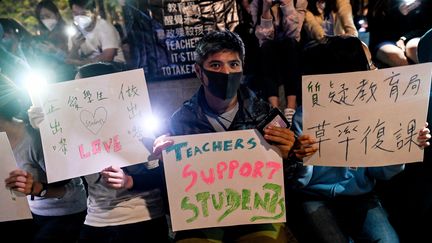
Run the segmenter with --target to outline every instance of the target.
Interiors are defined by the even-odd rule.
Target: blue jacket
[[[376,183],[376,179],[383,180],[387,180],[399,173],[404,169],[404,165],[391,165],[393,166],[375,167],[370,167],[351,169],[347,167],[306,166],[299,166],[293,179],[295,188],[312,195],[319,195],[331,198],[342,195],[347,196],[363,195],[372,191]],[[299,136],[302,132],[302,110],[301,106],[294,115],[292,128],[295,134]]]

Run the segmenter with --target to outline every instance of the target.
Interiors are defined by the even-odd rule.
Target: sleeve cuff
[[[295,9],[292,3],[290,4],[281,5],[280,8],[284,16],[288,16],[293,14],[295,11]]]
[[[261,25],[263,28],[268,29],[273,28],[273,20],[271,19],[267,19],[261,18]]]

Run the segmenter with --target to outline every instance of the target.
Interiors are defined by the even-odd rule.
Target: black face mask
[[[242,72],[230,73],[229,74],[217,72],[210,71],[202,68],[203,72],[207,76],[208,80],[208,88],[211,93],[215,96],[224,100],[233,98],[237,93],[242,77]]]

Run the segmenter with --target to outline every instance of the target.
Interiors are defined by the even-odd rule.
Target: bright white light
[[[407,4],[405,5],[410,5],[416,1],[417,0],[405,0],[403,1]]]
[[[359,25],[363,25],[365,22],[365,20],[364,19],[360,19],[358,22]]]
[[[71,37],[72,36],[74,36],[77,32],[76,27],[69,25],[71,26],[67,26],[66,30],[66,34]]]
[[[47,80],[43,77],[47,77],[41,72],[35,71],[30,71],[32,72],[27,73],[25,77],[25,85],[30,95],[31,100],[33,105],[36,106],[41,107],[40,101],[38,97],[45,88],[46,84],[47,86]]]
[[[154,115],[148,115],[144,118],[143,122],[143,126],[142,124],[143,129],[150,133],[154,133],[158,131],[160,129],[160,125],[161,121]]]

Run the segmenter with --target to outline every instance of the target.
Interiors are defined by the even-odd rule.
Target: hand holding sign
[[[297,142],[294,147],[293,150],[295,154],[298,159],[302,159],[306,157],[312,156],[314,153],[318,151],[318,147],[316,141],[312,136],[308,135],[301,135],[297,140]]]
[[[165,172],[172,223],[174,231],[195,228],[276,222],[285,222],[285,214],[283,173],[281,153],[275,147],[268,144],[256,130],[247,130],[243,131],[236,131],[171,137],[173,144],[163,152],[165,163]],[[291,148],[294,140],[292,132],[282,131],[272,131],[270,136],[277,138],[273,140]],[[166,138],[161,140],[159,144],[166,143]]]
[[[430,145],[429,141],[431,137],[430,132],[431,131],[427,128],[428,124],[427,122],[426,122],[424,127],[419,131],[419,136],[418,134],[417,140],[419,144],[419,146],[423,149],[429,146]]]
[[[131,176],[127,175],[120,167],[115,166],[111,166],[109,167],[104,169],[101,173],[102,178],[106,183],[108,186],[114,189],[121,189],[123,188],[128,189],[132,188],[133,184],[133,180]]]
[[[264,129],[264,138],[269,141],[275,143],[275,146],[279,148],[282,154],[282,158],[287,159],[289,153],[294,145],[295,139],[294,133],[289,129],[280,127],[269,126]]]
[[[162,162],[162,151],[174,144],[174,141],[173,140],[168,138],[169,134],[164,134],[155,139],[153,146],[153,151],[151,155],[149,156],[149,160],[161,160]]]
[[[7,184],[0,187],[0,222],[12,220],[26,219],[32,217],[31,214],[26,197],[20,195],[24,194],[14,192],[8,188],[13,188],[15,191],[26,192],[32,191],[28,186],[33,182],[24,177],[28,176],[25,171],[18,172],[16,162],[7,136],[5,132],[0,132],[0,180]],[[13,171],[13,173],[9,175],[8,171]]]
[[[44,115],[43,111],[41,107],[32,106],[28,109],[27,113],[28,113],[30,123],[33,128],[38,129],[39,129],[39,125],[44,119]]]
[[[143,71],[139,70],[128,71],[48,85],[51,92],[47,92],[40,96],[43,113],[34,109],[29,111],[29,116],[34,116],[34,125],[40,124],[40,130],[47,172],[48,182],[53,182],[98,172],[110,166],[122,167],[147,161],[150,154],[145,142],[154,139],[152,132],[146,129],[146,120],[152,113]]]
[[[302,92],[303,96],[303,129],[305,133],[313,134],[317,140],[318,152],[303,161],[309,165],[348,167],[362,167],[381,166],[416,162],[424,160],[422,148],[427,145],[427,131],[421,128],[427,117],[431,79],[432,63],[421,64],[397,67],[378,70],[347,73],[303,76]]]
[[[27,195],[31,194],[32,193],[33,185],[33,177],[31,173],[25,171],[20,169],[15,169],[17,170],[14,170],[9,173],[9,177],[5,179],[5,183],[7,188],[23,193]]]

